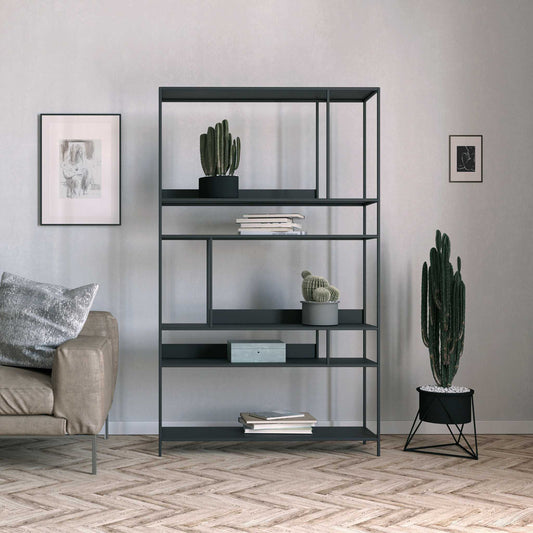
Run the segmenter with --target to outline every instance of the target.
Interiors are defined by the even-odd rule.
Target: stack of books
[[[305,218],[303,214],[293,213],[288,214],[280,213],[264,213],[262,214],[245,214],[240,218],[236,218],[236,223],[239,224],[239,234],[244,235],[302,235],[306,233],[302,228],[301,221]]]
[[[241,413],[238,420],[243,426],[244,434],[312,434],[313,427],[316,425],[316,419],[308,413],[303,413],[281,412],[274,411],[272,412],[263,412]]]

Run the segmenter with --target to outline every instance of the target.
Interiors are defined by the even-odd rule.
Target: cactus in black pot
[[[241,145],[240,138],[233,139],[229,129],[229,122],[225,119],[213,127],[209,127],[206,133],[200,134],[200,158],[205,177],[199,178],[199,196],[210,198],[237,198],[239,194],[239,178],[233,174],[239,165]]]

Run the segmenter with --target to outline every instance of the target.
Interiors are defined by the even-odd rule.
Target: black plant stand
[[[404,447],[404,451],[412,451],[437,455],[464,458],[478,459],[478,450],[476,424],[473,395],[473,388],[468,392],[455,394],[447,393],[427,392],[418,387],[420,398],[420,406],[412,425]],[[415,447],[408,447],[423,421],[445,424],[453,439],[453,442],[441,444]],[[473,422],[474,436],[474,448],[469,442],[463,432],[465,424],[471,421]],[[454,446],[456,446],[463,450],[466,454],[443,453],[429,450]],[[468,406],[468,413],[462,412],[457,412],[457,407],[461,402]],[[455,427],[457,434],[451,428]],[[465,445],[461,444],[463,440]]]

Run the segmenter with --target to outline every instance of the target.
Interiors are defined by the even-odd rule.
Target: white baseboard
[[[488,421],[481,421],[477,420],[476,424],[477,434],[533,434],[533,421],[508,421],[504,420]],[[158,433],[158,421],[109,421],[109,433],[117,435],[154,435]],[[413,421],[381,421],[381,434],[408,434]],[[236,425],[234,421],[228,422],[179,422],[165,421],[163,425],[168,426],[192,426],[196,427],[209,425],[218,426]],[[448,433],[446,426],[437,424],[423,423],[417,432],[421,434],[441,434]],[[344,421],[333,424],[337,426],[363,425],[361,421]],[[468,424],[465,428],[465,433],[469,434],[473,432],[473,424]],[[369,421],[368,425],[371,430],[375,429],[375,422]],[[326,423],[319,423],[319,425],[329,425]]]

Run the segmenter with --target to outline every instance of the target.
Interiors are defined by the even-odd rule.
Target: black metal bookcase
[[[380,88],[326,88],[236,87],[159,87],[159,456],[165,441],[374,441],[380,456]],[[173,102],[307,102],[316,104],[316,189],[241,189],[237,199],[200,198],[196,189],[163,189],[162,150],[162,134],[163,104]],[[362,384],[363,426],[316,427],[311,435],[305,434],[244,434],[240,426],[222,427],[201,427],[163,426],[163,394],[162,385],[163,369],[171,367],[245,367],[360,367],[363,373]],[[213,242],[220,240],[334,240],[361,241],[363,249],[363,309],[339,309],[339,324],[335,326],[307,326],[301,324],[301,310],[291,309],[238,309],[226,310],[213,308]],[[165,234],[162,222],[163,209],[173,206],[323,206],[331,208],[344,206],[359,207],[363,210],[363,234],[314,234],[281,236],[239,235]],[[206,241],[206,323],[164,323],[162,312],[163,282],[162,275],[163,241],[178,240]],[[287,363],[266,363],[232,364],[226,359],[226,344],[179,344],[163,342],[163,332],[173,330],[191,331],[220,330],[278,330],[315,331],[315,344],[287,344]],[[363,105],[363,196],[359,198],[332,198],[330,192],[330,104],[342,102]],[[376,197],[367,197],[367,101],[375,101],[376,130]],[[333,357],[330,352],[330,333],[341,330],[360,330],[363,335],[363,347],[361,357]],[[370,239],[376,241],[376,324],[365,323],[367,305],[367,243]],[[326,168],[325,196],[320,197],[319,146],[320,106],[325,106]],[[376,382],[376,432],[370,431],[367,426],[367,369],[374,369]],[[367,210],[368,206],[376,206],[376,234],[367,234]],[[367,356],[367,332],[375,332],[375,360]],[[325,356],[319,356],[320,331],[325,331]]]

